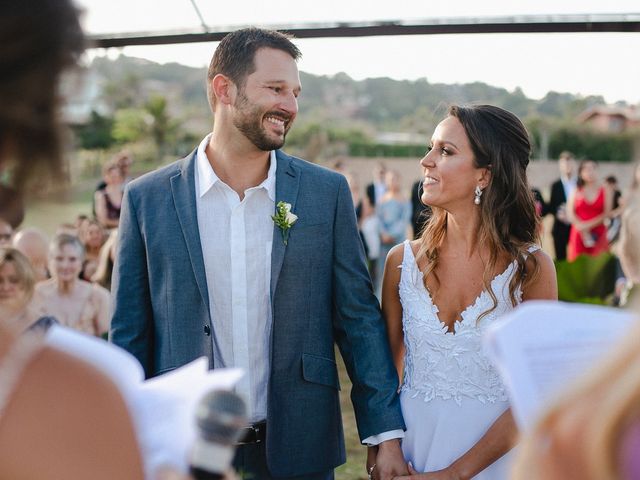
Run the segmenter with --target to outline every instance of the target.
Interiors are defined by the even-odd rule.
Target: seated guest
[[[21,229],[14,237],[12,246],[18,250],[27,257],[33,269],[36,283],[43,281],[49,278],[47,266],[48,262],[48,249],[49,241],[45,234],[40,230],[33,228]]]
[[[10,247],[0,247],[0,323],[18,332],[24,331],[28,329],[41,328],[46,329],[56,321],[52,317],[41,316],[30,304],[34,291],[34,272],[27,258],[19,251]]]
[[[116,254],[118,230],[116,229],[111,232],[107,240],[102,247],[96,267],[96,270],[91,279],[91,281],[103,287],[108,290],[111,290],[111,285],[112,275]]]
[[[79,232],[79,237],[85,249],[85,257],[82,268],[81,274],[81,278],[87,281],[90,281],[97,268],[101,249],[104,243],[106,238],[104,230],[101,224],[95,220],[87,220],[84,226]]]
[[[0,217],[0,246],[10,246],[12,241],[13,233],[13,228],[11,224],[7,221]]]
[[[35,303],[42,313],[53,316],[63,325],[97,336],[105,334],[109,328],[109,292],[98,285],[90,283],[79,278],[84,258],[84,249],[78,238],[67,234],[59,234],[52,241],[49,252],[49,270],[52,278],[36,285]]]
[[[103,177],[106,184],[105,188],[101,190],[97,190],[94,195],[95,199],[95,208],[97,220],[107,229],[116,228],[119,223],[120,212],[123,195],[123,189],[124,177],[120,168],[115,161],[109,161],[103,167]]]

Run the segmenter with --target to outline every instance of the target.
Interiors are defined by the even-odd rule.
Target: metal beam
[[[400,21],[316,23],[277,25],[259,25],[262,27],[287,32],[298,38],[360,37],[372,36],[503,33],[578,33],[613,32],[636,33],[640,32],[640,14],[600,14],[596,15],[533,15],[494,17],[441,18],[409,21]],[[140,45],[155,45],[220,41],[228,33],[244,26],[219,27],[206,32],[189,30],[175,31],[89,35],[91,46],[95,48],[107,48]]]

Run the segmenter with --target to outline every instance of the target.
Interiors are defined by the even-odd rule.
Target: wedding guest
[[[59,234],[52,240],[49,252],[49,268],[52,278],[37,285],[34,301],[42,313],[55,317],[61,324],[95,336],[100,336],[108,332],[109,326],[109,292],[99,285],[93,284],[79,278],[84,258],[84,248],[77,237],[65,234]]]
[[[48,249],[49,241],[47,237],[41,230],[34,228],[27,228],[19,230],[14,237],[12,244],[14,248],[18,250],[27,257],[33,269],[36,284],[49,278],[48,267]]]
[[[522,301],[558,298],[553,261],[536,245],[538,220],[526,173],[531,151],[529,136],[521,121],[512,113],[491,105],[451,106],[448,116],[435,128],[429,151],[420,162],[424,173],[422,200],[433,212],[420,238],[395,246],[387,256],[381,301],[390,343],[401,384],[401,404],[407,428],[402,448],[412,476],[397,479],[453,479],[500,480],[508,478],[510,451],[516,440],[517,433],[504,385],[480,345],[483,332],[500,317]]]
[[[411,216],[411,208],[409,202],[403,197],[400,187],[400,177],[398,172],[394,170],[387,170],[385,176],[385,181],[386,191],[381,198],[379,198],[376,207],[376,213],[379,223],[380,249],[377,264],[375,291],[379,294],[381,288],[385,261],[388,253],[392,247],[405,239],[410,222]]]
[[[45,347],[33,334],[20,334],[0,323],[0,466],[0,478],[28,480],[54,479],[81,480],[143,479],[141,459],[133,426],[125,405],[116,387],[94,368],[62,352]],[[27,2],[1,2],[0,7],[0,63],[3,67],[0,88],[0,168],[13,164],[16,187],[8,200],[2,193],[1,209],[8,203],[18,204],[22,187],[28,178],[46,172],[55,173],[61,170],[58,97],[60,75],[66,68],[76,64],[82,50],[82,36],[76,10],[69,0],[31,0]]]
[[[575,189],[577,183],[575,158],[571,152],[563,151],[560,155],[558,161],[558,166],[560,173],[560,178],[551,185],[551,194],[547,212],[552,214],[554,218],[552,230],[552,234],[554,242],[555,256],[557,260],[565,260],[571,225],[566,212],[566,205],[568,200]]]
[[[111,231],[107,240],[102,247],[100,253],[95,272],[91,278],[91,281],[103,287],[108,290],[111,290],[112,275],[117,249],[117,240],[118,230],[116,229]]]
[[[115,161],[109,161],[103,167],[103,178],[106,184],[104,189],[96,191],[94,197],[95,201],[96,217],[102,226],[109,229],[118,227],[123,193],[123,189],[124,177],[120,168]]]
[[[419,179],[413,184],[411,192],[411,198],[412,212],[411,221],[413,233],[413,238],[419,238],[426,223],[431,215],[431,210],[429,206],[422,203],[421,199],[422,191],[422,184],[423,180]]]
[[[12,242],[13,234],[14,230],[12,225],[7,221],[0,217],[0,246],[10,246]]]
[[[386,192],[386,180],[385,182],[386,168],[382,162],[378,162],[373,169],[373,180],[366,188],[366,194],[370,204],[374,207]]]
[[[237,451],[233,466],[245,476],[266,480],[285,477],[315,480],[333,479],[335,467],[345,462],[335,344],[338,344],[352,381],[352,399],[362,443],[379,445],[376,461],[382,480],[407,472],[399,444],[403,426],[396,388],[397,381],[378,304],[371,288],[348,185],[343,175],[283,153],[285,138],[296,117],[301,86],[297,63],[300,51],[285,34],[252,27],[229,33],[217,46],[208,71],[207,93],[214,119],[212,130],[188,156],[131,182],[126,189],[119,232],[119,245],[113,277],[114,312],[110,339],[137,357],[148,376],[159,375],[205,355],[211,367],[243,367],[247,372],[236,388],[249,404],[251,431]]]
[[[355,174],[351,172],[343,172],[349,186],[355,210],[356,219],[358,227],[359,234],[362,241],[366,257],[369,259],[369,248],[361,228],[363,222],[368,216],[372,214],[372,209],[368,202],[368,198],[366,196],[363,198],[360,192],[360,184]]]
[[[559,399],[548,408],[531,434],[525,437],[516,464],[514,480],[558,480],[570,478],[585,480],[634,480],[640,478],[640,458],[638,454],[640,446],[640,368],[640,321],[639,320],[623,340],[610,349],[610,354],[589,374],[576,380]],[[619,254],[626,276],[636,284],[640,281],[640,197],[630,197],[628,207],[623,214]],[[631,311],[638,314],[640,305],[635,297],[630,306]]]
[[[568,246],[567,259],[572,262],[580,255],[584,254],[594,256],[607,251],[609,247],[604,221],[609,217],[613,205],[612,192],[603,185],[598,179],[597,170],[598,165],[595,161],[587,160],[581,162],[578,168],[577,188],[572,192],[567,205],[567,215],[571,223],[571,227]]]
[[[28,259],[19,251],[10,247],[0,247],[0,319],[1,323],[19,333],[29,329],[38,328],[46,329],[56,321],[53,317],[41,316],[36,309],[32,307],[31,302],[34,292],[35,276]]]
[[[87,220],[86,224],[80,231],[79,238],[84,247],[85,254],[81,272],[81,278],[87,281],[91,281],[91,278],[96,271],[101,250],[106,238],[104,229],[98,221],[94,220]]]

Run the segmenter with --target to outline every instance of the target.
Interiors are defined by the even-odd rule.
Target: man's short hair
[[[276,31],[252,27],[231,32],[222,39],[215,51],[208,70],[207,95],[212,110],[215,103],[215,97],[212,91],[211,80],[218,74],[223,74],[232,80],[239,89],[243,88],[247,76],[255,71],[254,57],[257,51],[262,48],[270,48],[287,52],[296,62],[301,56],[301,52],[291,41],[292,36]]]

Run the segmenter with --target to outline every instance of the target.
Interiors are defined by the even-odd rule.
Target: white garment
[[[198,146],[195,176],[197,217],[205,269],[211,319],[214,362],[216,367],[239,367],[245,370],[245,377],[237,384],[237,392],[245,398],[249,407],[249,417],[252,423],[266,419],[268,382],[270,369],[270,337],[272,321],[270,295],[271,255],[273,236],[273,222],[271,218],[275,211],[275,174],[277,166],[275,152],[271,152],[270,165],[267,178],[258,186],[247,189],[241,202],[237,193],[219,179],[211,166],[205,153],[210,134]]]
[[[446,468],[473,446],[501,414],[509,407],[507,394],[497,372],[483,352],[481,338],[486,328],[499,317],[513,309],[509,294],[509,283],[515,271],[516,263],[510,264],[504,272],[494,278],[491,285],[498,301],[497,308],[478,321],[478,316],[493,306],[489,292],[483,291],[473,304],[462,311],[461,320],[455,321],[455,333],[450,333],[438,317],[438,311],[423,283],[423,276],[417,266],[409,241],[405,241],[399,292],[403,311],[404,342],[406,350],[403,382],[400,395],[403,414],[407,428],[402,444],[403,453],[419,472],[430,472]],[[507,479],[512,453],[508,453],[473,478],[483,480],[496,480]],[[520,303],[522,293],[518,287],[516,298]]]

